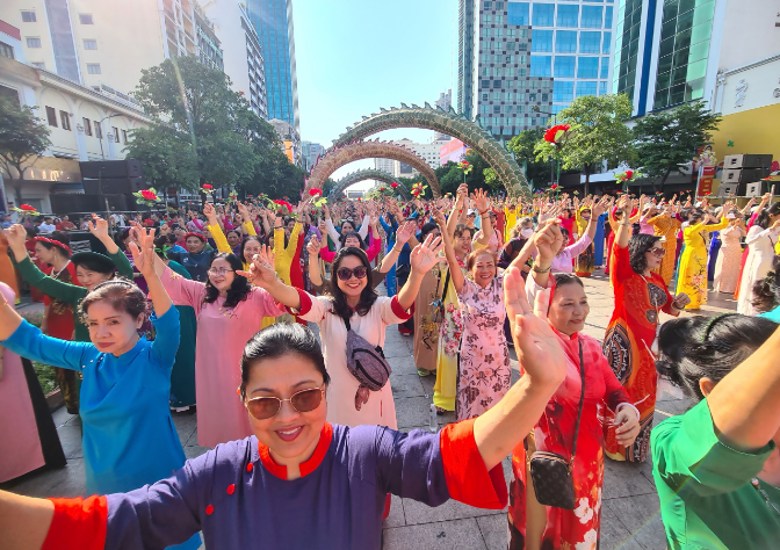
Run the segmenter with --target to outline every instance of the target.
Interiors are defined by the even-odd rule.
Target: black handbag
[[[581,381],[581,392],[574,432],[571,458],[567,459],[559,454],[545,451],[535,451],[529,461],[530,473],[537,501],[541,504],[571,510],[575,509],[575,497],[572,470],[576,452],[579,429],[584,401],[585,379],[582,345],[580,340],[579,345],[579,353]]]

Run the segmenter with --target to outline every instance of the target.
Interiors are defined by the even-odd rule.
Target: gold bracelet
[[[540,268],[536,265],[535,264],[532,268],[532,270],[536,273],[541,274],[548,273],[551,269],[551,265],[546,268]]]

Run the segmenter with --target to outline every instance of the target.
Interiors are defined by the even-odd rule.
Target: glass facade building
[[[707,71],[717,0],[619,0],[617,11],[615,51],[613,66],[612,92],[629,94],[634,104],[634,114],[641,116],[651,110],[661,110],[685,102],[705,98]]]
[[[268,118],[282,120],[288,123],[299,132],[299,119],[295,57],[294,32],[291,0],[248,0],[247,7],[251,21],[260,39],[264,63]]]
[[[613,17],[613,0],[510,1],[498,0],[460,0],[459,110],[468,117],[478,116],[483,126],[499,139],[506,140],[528,128],[546,125],[551,114],[556,114],[579,96],[605,94],[608,90]]]

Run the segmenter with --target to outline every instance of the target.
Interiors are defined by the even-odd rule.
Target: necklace
[[[761,496],[768,507],[772,510],[780,517],[780,508],[775,504],[771,501],[769,496],[766,492],[761,486],[759,479],[755,477],[751,479],[751,484]]]

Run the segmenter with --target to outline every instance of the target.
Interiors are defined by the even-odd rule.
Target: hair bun
[[[664,359],[660,359],[655,362],[655,366],[658,373],[669,380],[674,386],[683,387],[683,381],[679,371],[678,365]]]

